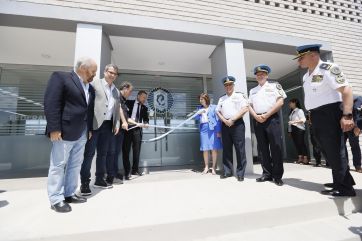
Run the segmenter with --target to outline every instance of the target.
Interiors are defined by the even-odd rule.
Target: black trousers
[[[139,160],[141,148],[142,136],[142,129],[140,128],[136,128],[129,131],[126,131],[123,143],[123,147],[122,151],[123,157],[123,162],[125,174],[127,177],[131,172],[131,167],[129,155],[132,146],[133,161],[132,168],[132,172],[138,172],[139,166]]]
[[[329,164],[331,166],[334,186],[339,191],[348,191],[352,190],[355,183],[353,178],[350,173],[346,153],[344,134],[340,126],[340,120],[342,116],[342,112],[340,106],[340,102],[326,105],[311,110],[311,118],[313,127],[313,131],[317,141],[320,145],[325,154]]]
[[[224,124],[222,126],[222,132],[223,154],[223,166],[225,175],[231,175],[233,172],[233,145],[235,148],[237,162],[236,175],[239,176],[244,177],[246,166],[247,160],[246,162],[245,143],[245,125],[243,120],[240,119],[235,122],[233,126],[229,127]]]
[[[313,155],[316,161],[316,164],[321,164],[321,160],[322,154],[321,149],[318,143],[314,134],[313,133],[313,128],[314,127],[310,126],[310,137],[313,149]]]
[[[307,149],[305,142],[305,130],[303,130],[297,127],[292,125],[292,131],[291,133],[294,144],[297,150],[298,155],[303,156],[308,156]]]
[[[355,168],[360,168],[361,166],[361,151],[359,143],[359,136],[355,136],[354,131],[344,132],[345,139],[345,143],[346,142],[348,138],[351,148],[351,150],[353,158],[353,164]],[[346,149],[347,160],[349,159],[347,150]]]
[[[281,179],[284,172],[282,156],[282,135],[280,123],[279,119],[279,115],[276,113],[269,118],[266,122],[260,123],[254,120],[255,133],[260,151],[261,155],[262,155],[261,160],[263,171],[263,176],[267,177],[271,177],[277,179]]]

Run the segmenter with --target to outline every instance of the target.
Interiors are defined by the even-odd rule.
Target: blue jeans
[[[118,174],[119,170],[118,160],[121,152],[124,138],[125,132],[122,128],[117,135],[113,135],[111,141],[109,145],[109,149],[107,155],[106,165],[107,173],[108,176],[114,177]]]
[[[53,205],[60,202],[64,200],[64,197],[69,197],[74,195],[77,188],[78,184],[79,173],[83,159],[84,150],[87,139],[86,131],[84,131],[82,135],[78,140],[74,141],[52,141],[52,147],[50,157],[50,164],[48,176],[48,185],[47,183],[48,196],[51,204]]]
[[[91,175],[90,171],[93,158],[95,154],[95,150],[97,149],[96,165],[96,179],[100,179],[104,178],[105,171],[106,165],[106,159],[110,141],[113,135],[112,130],[112,121],[104,121],[100,127],[96,130],[92,131],[92,135],[90,140],[88,140],[85,146],[84,158],[80,172],[81,180],[81,184],[90,182]]]

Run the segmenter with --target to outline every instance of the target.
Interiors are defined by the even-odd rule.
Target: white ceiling
[[[214,45],[205,45],[181,42],[111,36],[110,38],[114,49],[112,53],[112,62],[118,65],[120,69],[155,71],[186,73],[211,74],[211,69],[209,57],[215,47]],[[6,27],[0,26],[0,63],[42,65],[65,66],[72,66],[74,57],[75,39],[76,33],[24,28]],[[254,77],[252,71],[254,66],[261,63],[268,64],[272,69],[271,78],[277,79],[296,69],[296,63],[292,60],[293,56],[289,55],[246,49],[245,52],[246,72],[248,77]]]
[[[75,45],[75,33],[34,29],[25,28],[7,27],[0,26],[0,63],[22,64],[39,65],[68,66],[72,66],[73,62]]]

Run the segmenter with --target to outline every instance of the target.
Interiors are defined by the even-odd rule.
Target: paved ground
[[[64,214],[56,213],[50,209],[46,193],[46,178],[5,179],[0,181],[0,240],[88,240],[129,240],[176,241],[180,240],[214,241],[223,240],[227,241],[254,240],[362,240],[362,214],[357,212],[362,212],[362,174],[352,172],[357,184],[358,198],[333,198],[318,194],[323,188],[323,183],[330,181],[331,174],[329,169],[285,163],[285,185],[281,188],[272,183],[256,183],[255,179],[261,171],[258,165],[254,167],[255,175],[248,175],[244,182],[240,183],[234,178],[220,180],[218,176],[204,175],[188,170],[154,172],[132,180],[108,190],[96,191],[85,204],[72,205],[73,212]]]

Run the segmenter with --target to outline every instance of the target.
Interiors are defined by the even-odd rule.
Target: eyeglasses
[[[110,71],[107,70],[108,73],[112,75],[117,76],[118,74],[118,73]]]

